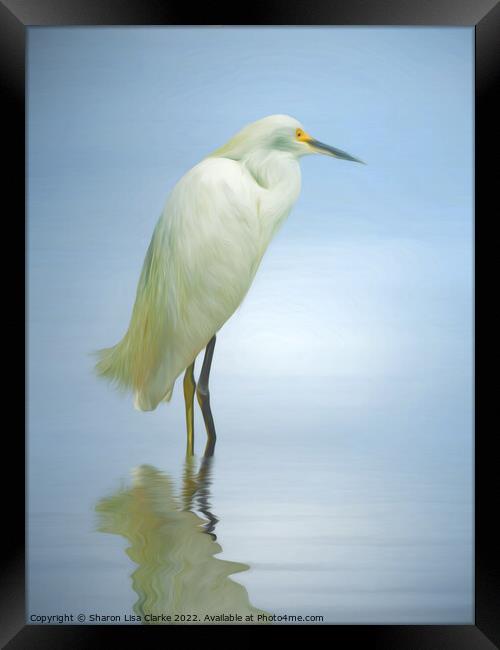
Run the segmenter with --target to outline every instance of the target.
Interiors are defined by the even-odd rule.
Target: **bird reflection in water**
[[[186,456],[180,494],[176,495],[172,479],[165,473],[150,465],[143,465],[133,470],[131,486],[122,489],[113,495],[102,499],[96,507],[99,517],[98,531],[121,535],[131,543],[126,552],[138,566],[131,576],[134,590],[139,595],[133,609],[143,622],[162,623],[168,615],[172,622],[193,623],[263,623],[258,617],[267,613],[252,606],[245,587],[229,578],[234,574],[248,570],[249,565],[220,559],[215,556],[223,551],[215,534],[217,519],[211,512],[210,495],[213,455],[205,454],[197,471],[195,456]],[[237,620],[219,619],[221,615],[233,615]]]

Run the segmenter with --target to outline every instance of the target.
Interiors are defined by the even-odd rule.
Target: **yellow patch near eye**
[[[296,139],[303,142],[308,142],[312,140],[312,137],[302,129],[297,129],[296,132]]]

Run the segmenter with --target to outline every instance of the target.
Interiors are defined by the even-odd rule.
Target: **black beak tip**
[[[347,159],[360,164],[364,165],[368,164],[365,161],[355,157],[351,156]]]

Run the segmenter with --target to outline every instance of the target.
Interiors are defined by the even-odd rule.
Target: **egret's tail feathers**
[[[173,391],[173,385],[171,386],[163,397],[159,398],[157,392],[153,390],[148,390],[136,391],[134,394],[134,409],[141,411],[152,411],[157,407],[160,401],[169,402],[171,399]]]
[[[124,390],[132,390],[134,394],[134,407],[141,411],[153,411],[160,402],[169,402],[172,396],[175,379],[173,379],[164,363],[159,366],[151,366],[149,374],[146,367],[138,368],[133,366],[134,355],[131,349],[127,334],[122,341],[113,347],[104,349],[97,352],[98,359],[95,368],[98,375],[107,379],[119,389]]]
[[[170,402],[172,397],[173,389],[173,385],[166,393],[162,401],[166,402]]]
[[[95,354],[98,358],[95,368],[97,374],[109,380],[119,388],[124,390],[133,388],[133,383],[132,372],[130,366],[130,356],[127,349],[127,336],[119,343],[112,347],[100,350]]]

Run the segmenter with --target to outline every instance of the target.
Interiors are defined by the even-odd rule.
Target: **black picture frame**
[[[476,50],[475,247],[487,245],[486,224],[496,216],[492,207],[497,205],[498,162],[489,163],[489,153],[499,151],[497,120],[500,110],[495,90],[500,88],[500,5],[496,0],[420,0],[325,0],[300,4],[283,0],[222,9],[208,4],[195,8],[161,0],[0,0],[0,65],[3,94],[3,132],[8,154],[8,174],[4,175],[3,206],[11,206],[4,216],[4,243],[15,241],[25,250],[25,56],[26,28],[38,25],[386,25],[475,26]],[[476,290],[475,319],[476,333],[475,356],[475,433],[475,603],[475,625],[330,625],[328,632],[330,644],[342,648],[357,645],[370,648],[485,650],[500,646],[500,595],[496,537],[493,533],[499,484],[494,449],[495,432],[484,416],[483,406],[488,400],[479,392],[477,330],[478,299]],[[4,428],[4,469],[12,470],[3,501],[4,539],[7,547],[2,556],[0,642],[11,650],[106,647],[125,632],[128,642],[148,643],[154,630],[140,626],[34,626],[25,624],[25,498],[25,440],[20,427],[13,424]],[[15,344],[15,337],[23,330],[12,315],[25,313],[24,293],[25,255],[13,255],[3,276],[18,280],[3,283],[4,298],[11,307],[3,319],[9,338],[4,350],[11,395],[26,396],[24,367],[19,362],[19,345],[25,349],[24,339]],[[480,265],[476,253],[475,286],[492,272],[494,257],[482,252]],[[273,633],[278,626],[265,627]],[[24,400],[18,411],[25,411]]]

